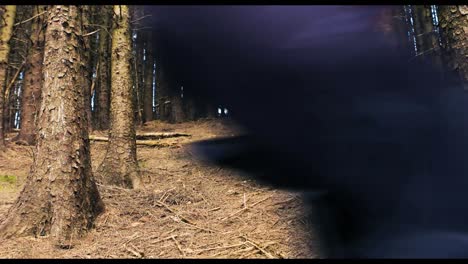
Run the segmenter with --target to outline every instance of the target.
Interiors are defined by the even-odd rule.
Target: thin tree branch
[[[36,18],[37,17],[42,15],[48,12],[49,11],[44,11],[40,13],[36,15],[35,15],[32,17],[23,21],[19,22],[13,25],[15,26],[22,25],[20,24],[26,23]]]
[[[132,29],[136,31],[147,29],[152,29],[152,27],[140,27],[142,28],[138,28]]]
[[[11,88],[18,77],[21,71],[26,63],[26,61],[23,61],[23,62],[18,69],[12,79],[8,86],[6,87],[5,92],[5,98],[9,98],[9,96]]]
[[[88,26],[93,26],[100,27],[106,31],[110,38],[111,39],[112,39],[112,35],[111,34],[106,27],[99,24],[88,24],[84,23],[86,24],[82,24]]]
[[[89,33],[83,34],[82,37],[84,37],[92,35],[100,31],[102,29],[98,29]]]
[[[414,59],[418,57],[426,54],[429,53],[435,52],[441,48],[438,47],[433,47],[435,48],[431,48],[429,49],[418,53],[407,61],[412,61]]]
[[[134,23],[139,21],[147,17],[151,17],[153,15],[145,15],[132,21],[129,23]]]

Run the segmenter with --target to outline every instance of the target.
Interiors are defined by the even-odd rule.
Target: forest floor
[[[71,249],[58,249],[47,237],[41,238],[28,237],[5,239],[0,238],[0,258],[231,258],[318,258],[318,251],[315,246],[313,230],[305,215],[304,205],[299,194],[275,189],[258,184],[239,172],[202,163],[193,157],[188,147],[189,143],[204,139],[234,135],[241,132],[228,120],[216,119],[174,124],[155,121],[139,128],[137,132],[173,132],[186,133],[192,136],[160,139],[167,147],[138,146],[137,155],[145,187],[140,190],[130,190],[98,184],[99,191],[106,207],[105,212],[98,217],[94,228],[83,238],[75,240]],[[7,152],[0,154],[0,222],[20,192],[32,162],[32,147],[9,143]],[[92,166],[95,171],[104,158],[107,143],[91,141]],[[99,136],[107,136],[103,133],[92,132]]]

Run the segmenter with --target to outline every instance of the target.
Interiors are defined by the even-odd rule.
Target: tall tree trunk
[[[39,114],[38,133],[37,143],[34,153],[34,162],[23,190],[13,206],[9,209],[7,219],[0,225],[0,234],[7,236],[18,235],[51,236],[61,248],[71,248],[73,239],[82,236],[92,227],[96,215],[103,210],[103,205],[92,175],[86,114],[84,107],[84,72],[81,66],[82,54],[82,44],[78,37],[82,35],[78,21],[80,16],[79,9],[75,6],[59,6],[52,6],[48,13],[43,71],[44,84],[43,97]]]
[[[110,48],[110,37],[109,32],[111,31],[112,13],[112,6],[108,5],[102,7],[102,13],[97,16],[97,23],[106,29],[99,32],[99,65],[97,74],[98,76],[98,82],[96,98],[98,102],[95,106],[97,116],[96,129],[101,130],[109,129],[109,118],[110,96],[110,60],[109,55],[111,51]]]
[[[136,40],[133,44],[134,56],[133,58],[134,62],[134,68],[133,72],[134,82],[134,92],[135,116],[135,120],[137,124],[143,124],[143,105],[144,83],[144,61],[143,57],[144,53],[144,44],[146,41],[146,33],[143,31],[137,30],[140,24],[140,20],[144,15],[144,11],[143,7],[137,6],[133,6],[131,10],[132,14],[132,19],[135,20],[131,25],[132,27],[132,34],[136,34]]]
[[[183,98],[181,98],[181,86],[176,80],[176,74],[173,68],[167,67],[165,73],[165,79],[167,83],[167,99],[166,103],[168,102],[166,109],[168,117],[168,121],[172,123],[179,123],[185,121],[185,114],[184,109]]]
[[[159,119],[163,121],[169,121],[170,114],[170,110],[169,91],[169,84],[167,80],[165,66],[161,59],[159,59],[159,63],[157,64],[156,71],[157,94],[157,98],[159,115]]]
[[[151,32],[147,32],[146,45],[145,44],[146,50],[146,55],[144,76],[145,80],[144,85],[144,96],[143,98],[144,112],[143,111],[144,122],[152,121],[153,117],[153,72],[154,58],[151,40],[152,38]]]
[[[35,144],[36,134],[36,122],[41,100],[42,78],[42,65],[44,53],[44,46],[45,36],[44,32],[46,24],[44,16],[37,16],[33,21],[31,33],[31,40],[32,46],[29,52],[24,77],[21,104],[21,128],[17,138],[17,140],[24,141],[31,145]],[[37,15],[45,11],[46,6],[37,6],[34,11],[34,15]]]
[[[155,59],[156,67],[155,71],[156,91],[156,116],[159,120],[164,121],[169,121],[171,113],[170,88],[169,78],[168,71],[168,62],[166,54],[163,51],[166,44],[164,39],[162,39],[157,35],[153,35],[152,42]]]
[[[180,95],[180,93],[178,94],[177,95],[176,90],[172,95],[171,100],[172,112],[170,121],[173,123],[180,123],[186,121],[186,117],[184,109],[184,102]]]
[[[144,68],[143,53],[145,38],[145,34],[141,32],[138,32],[136,42],[135,48],[136,52],[135,61],[135,66],[136,68],[134,73],[135,75],[135,93],[136,117],[136,124],[142,124],[143,120],[143,108],[142,95],[144,91]]]
[[[417,49],[419,54],[423,55],[427,54],[427,52],[431,50],[432,44],[429,38],[432,31],[432,20],[430,12],[430,8],[426,5],[413,5],[412,7],[413,11],[414,25],[416,41]]]
[[[3,149],[5,147],[4,134],[3,120],[4,112],[5,95],[6,83],[6,79],[8,64],[8,58],[10,51],[10,47],[9,42],[11,37],[13,33],[13,25],[15,20],[16,10],[16,5],[8,5],[6,6],[0,6],[2,15],[0,19],[0,84],[0,145],[0,149]]]
[[[431,6],[427,5],[413,5],[414,23],[416,42],[418,52],[418,56],[428,57],[432,62],[435,66],[440,68],[442,65],[440,54],[440,48],[432,17]]]
[[[167,78],[168,82],[168,88],[170,104],[170,116],[169,121],[172,123],[180,123],[185,121],[186,117],[184,109],[184,101],[181,95],[181,84],[177,81],[177,77],[176,72],[174,68],[169,68],[170,71],[166,73]]]
[[[108,184],[121,186],[129,188],[137,188],[141,186],[141,182],[139,176],[136,154],[136,141],[134,115],[132,99],[131,59],[131,48],[132,48],[129,10],[128,6],[122,5],[114,5],[114,13],[116,17],[112,37],[111,72],[111,97],[110,114],[111,120],[109,134],[109,139],[106,156],[99,169],[103,181]]]
[[[92,121],[91,96],[91,87],[93,79],[93,51],[91,50],[92,36],[86,35],[83,39],[84,43],[83,48],[83,60],[82,62],[83,72],[85,75],[84,81],[85,89],[85,110],[87,115],[87,119],[89,123],[88,129],[92,130],[91,119]],[[92,13],[91,6],[87,5],[81,6],[82,10],[82,16],[81,23],[83,34],[87,34],[92,32],[94,28],[91,24],[92,24]]]
[[[445,56],[445,61],[448,65],[450,70],[454,70],[458,72],[465,88],[468,89],[468,62],[467,58],[468,54],[468,5],[448,5],[439,7],[440,12],[439,13],[441,31],[443,38],[442,48],[444,49]]]
[[[186,106],[187,120],[193,121],[197,119],[197,114],[196,101],[195,99],[191,97],[192,98],[186,98],[187,103]]]
[[[89,7],[90,11],[89,19],[90,27],[85,30],[89,32],[90,44],[90,75],[89,77],[91,82],[90,87],[90,97],[91,117],[90,121],[92,130],[96,129],[97,114],[97,110],[98,98],[97,100],[98,92],[98,73],[100,65],[99,62],[99,32],[104,30],[98,26],[98,17],[102,16],[102,11],[105,10],[105,6],[99,5],[93,5]]]

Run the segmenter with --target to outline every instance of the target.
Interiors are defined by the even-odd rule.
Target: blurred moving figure
[[[466,107],[468,102],[462,88],[448,84],[435,69],[421,60],[410,56],[409,47],[392,28],[394,7],[376,6],[150,6],[159,51],[169,58],[170,67],[177,70],[179,78],[204,94],[207,100],[228,105],[231,117],[245,127],[249,134],[238,137],[201,142],[193,146],[202,158],[214,163],[246,171],[254,178],[277,187],[310,192],[308,203],[318,209],[324,228],[322,237],[329,257],[347,258],[468,257],[468,191],[468,176],[464,158],[468,149]]]

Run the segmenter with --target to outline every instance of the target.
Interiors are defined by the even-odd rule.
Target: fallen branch
[[[163,143],[159,141],[153,140],[136,140],[136,144],[138,145],[142,145],[154,147],[170,147],[177,146],[177,144],[175,143]],[[93,141],[103,142],[107,142],[109,141],[108,137],[104,137],[91,135],[90,134],[89,139]]]
[[[211,212],[220,210],[222,208],[219,207],[218,207],[211,209],[207,210],[207,212]]]
[[[173,235],[168,237],[167,237],[154,241],[150,242],[150,244],[154,244],[164,241],[175,238],[176,236],[177,238],[177,235]]]
[[[190,223],[184,222],[180,222],[191,227],[201,230],[206,231],[210,233],[215,233],[219,232],[218,230],[214,230],[201,227],[198,226]]]
[[[252,246],[248,246],[250,247],[243,248],[239,250],[235,251],[231,253],[233,256],[238,254],[247,252],[255,249],[256,248]],[[241,256],[237,258],[242,258],[242,256]],[[244,242],[244,246],[246,243],[247,242]]]
[[[107,137],[103,137],[97,136],[89,135],[89,139],[95,141],[103,141],[107,142],[108,140],[108,138]]]
[[[136,135],[136,139],[161,139],[165,138],[182,137],[190,137],[191,135],[189,134],[173,132],[154,132],[152,133],[137,133]]]
[[[163,207],[169,211],[174,214],[179,218],[180,218],[182,222],[188,223],[192,225],[194,225],[191,221],[183,217],[175,210],[171,208],[167,205],[164,203],[157,201],[154,202],[160,207]]]
[[[133,234],[127,241],[123,243],[125,247],[128,243],[129,243],[136,239],[140,237],[139,232],[137,232]]]

